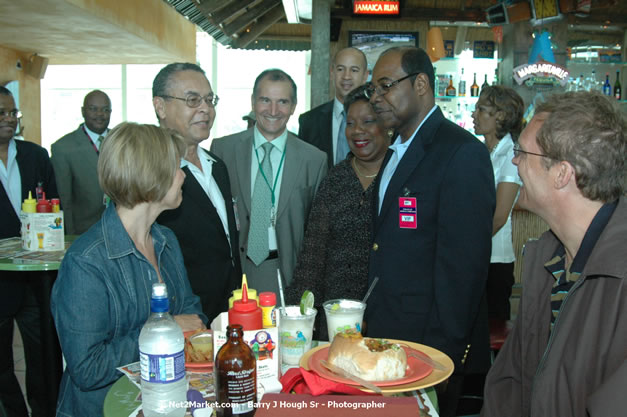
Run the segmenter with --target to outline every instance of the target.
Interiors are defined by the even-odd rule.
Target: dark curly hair
[[[523,128],[523,118],[524,104],[523,100],[518,93],[511,88],[503,86],[498,85],[494,86],[486,86],[481,90],[480,99],[484,99],[489,106],[494,107],[497,114],[496,123],[496,135],[499,140],[509,133],[511,134],[513,140],[516,142]]]

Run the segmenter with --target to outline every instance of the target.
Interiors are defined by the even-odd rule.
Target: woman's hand
[[[198,330],[202,330],[206,329],[206,327],[200,318],[197,314],[182,314],[173,316],[178,325],[182,328],[183,332]]]

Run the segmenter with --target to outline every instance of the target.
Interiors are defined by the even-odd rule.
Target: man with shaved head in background
[[[105,198],[98,181],[97,168],[98,155],[101,143],[107,133],[112,109],[109,97],[103,92],[99,90],[93,90],[85,96],[82,111],[84,122],[74,131],[64,136],[53,144],[51,148],[52,156],[51,160],[56,174],[58,190],[64,214],[66,235],[83,234],[92,225],[99,220],[105,207]]]
[[[365,83],[368,75],[367,60],[365,55],[360,49],[350,47],[341,50],[335,55],[330,68],[330,74],[335,86],[335,98],[299,116],[299,131],[298,136],[303,140],[315,146],[327,154],[328,166],[330,168],[345,158],[349,150],[344,131],[346,126],[346,116],[343,105],[344,99],[349,92]]]

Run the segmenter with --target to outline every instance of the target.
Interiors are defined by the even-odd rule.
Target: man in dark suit
[[[369,280],[380,279],[369,300],[365,316],[368,336],[410,340],[434,347],[449,355],[455,364],[455,372],[442,399],[443,416],[454,414],[464,372],[486,371],[489,364],[489,341],[486,304],[483,298],[490,260],[492,220],[495,204],[495,188],[489,155],[485,147],[473,136],[445,118],[434,102],[434,69],[425,51],[417,48],[392,48],[382,53],[373,70],[373,78],[367,93],[377,115],[386,127],[395,129],[398,135],[385,158],[375,185],[373,244],[370,254]]]
[[[336,54],[330,68],[330,75],[335,87],[335,98],[299,116],[299,131],[298,136],[303,140],[315,146],[327,154],[328,169],[345,158],[349,150],[344,131],[346,126],[346,116],[344,112],[344,99],[349,92],[365,83],[368,75],[367,62],[365,54],[361,50],[350,47],[341,50]]]
[[[228,309],[228,299],[233,289],[237,288],[241,277],[241,268],[238,250],[239,242],[227,169],[221,159],[198,146],[208,137],[215,118],[218,99],[202,69],[194,63],[174,63],[166,66],[158,73],[153,82],[153,104],[161,126],[175,130],[183,137],[187,146],[187,152],[181,164],[186,175],[183,187],[183,201],[177,209],[163,212],[158,219],[159,223],[172,229],[179,240],[193,293],[200,297],[204,314],[211,320]]]
[[[297,258],[302,246],[305,226],[314,196],[327,171],[326,160],[324,153],[299,139],[288,131],[286,126],[296,106],[296,85],[290,76],[281,70],[273,69],[262,72],[256,79],[251,100],[256,117],[254,128],[212,141],[212,150],[227,163],[231,180],[231,189],[237,201],[240,224],[240,248],[244,271],[252,288],[262,291],[278,292],[277,268],[281,270],[285,286],[290,285]]]
[[[12,345],[15,319],[18,325],[23,341],[26,362],[26,383],[28,402],[32,411],[32,416],[44,416],[55,406],[46,402],[47,388],[44,383],[40,326],[40,307],[31,285],[38,285],[40,282],[32,282],[27,273],[2,271],[0,277],[0,401],[8,416],[27,417],[28,413],[18,382],[14,374]],[[20,113],[15,107],[15,102],[9,90],[0,85],[0,184],[0,239],[20,236],[21,223],[19,216],[21,209],[21,202],[28,197],[29,190],[34,197],[36,188],[40,183],[48,197],[57,197],[57,191],[53,169],[45,149],[33,143],[14,139]]]
[[[64,213],[65,227],[65,233],[69,235],[82,234],[100,219],[105,207],[104,194],[99,184],[97,170],[98,155],[101,142],[107,134],[111,111],[111,103],[109,98],[103,91],[93,90],[85,96],[81,111],[85,121],[74,131],[57,140],[51,147],[52,155],[51,159],[58,183],[61,202]]]

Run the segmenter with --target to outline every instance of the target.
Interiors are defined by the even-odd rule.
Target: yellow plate
[[[380,387],[383,393],[395,393],[411,391],[430,387],[446,380],[453,373],[454,365],[451,359],[444,353],[434,348],[424,345],[412,342],[390,339],[385,339],[392,343],[396,343],[403,344],[426,354],[432,359],[443,365],[447,369],[443,372],[434,368],[431,374],[424,378],[410,383],[405,384]],[[305,353],[301,358],[299,365],[306,370],[311,371],[308,365],[310,357],[316,352],[322,349],[328,349],[330,345],[326,344],[312,349]],[[363,391],[368,392],[373,392],[370,390],[362,387],[358,387]]]

